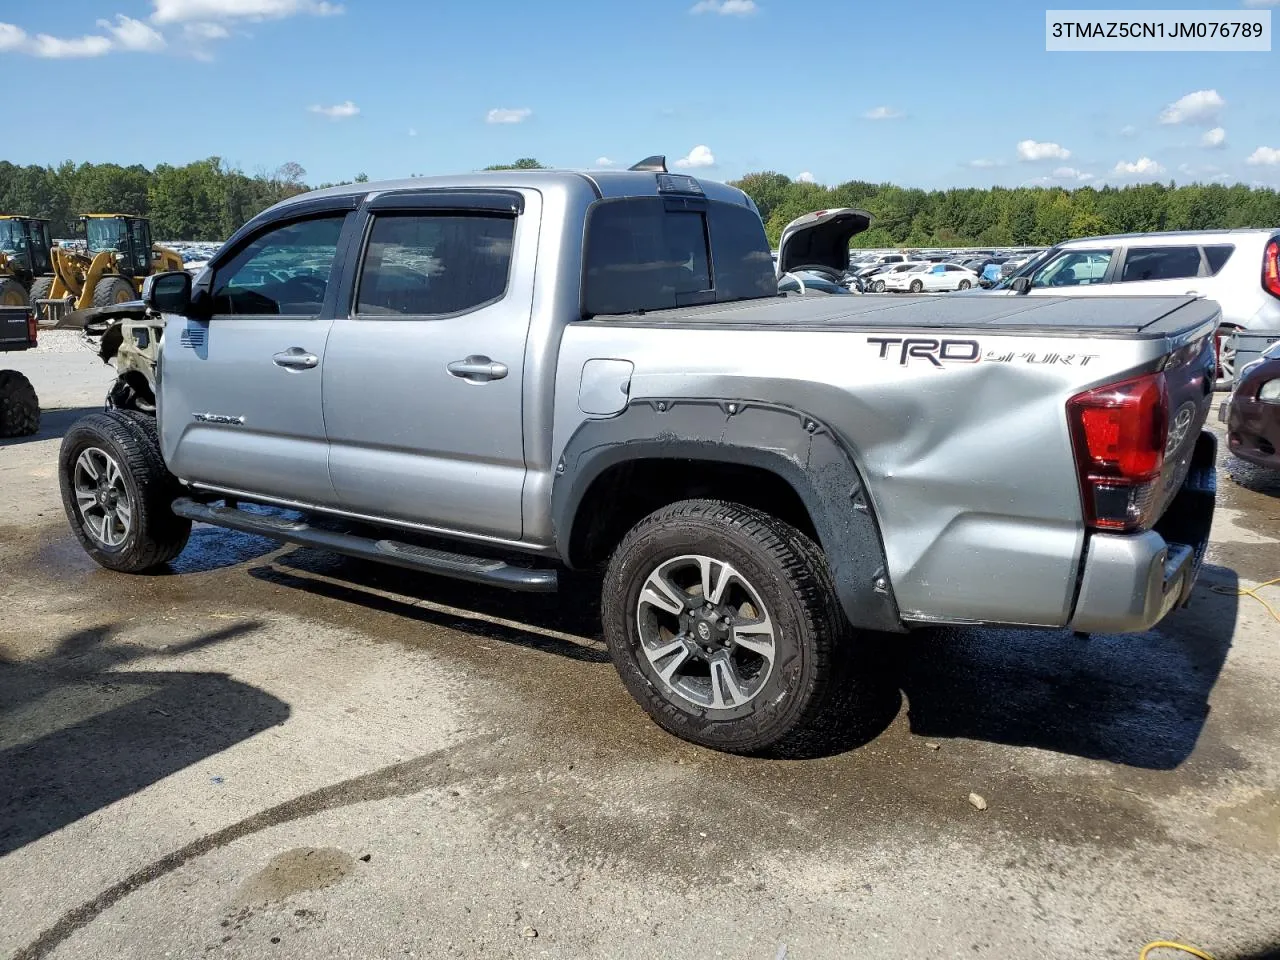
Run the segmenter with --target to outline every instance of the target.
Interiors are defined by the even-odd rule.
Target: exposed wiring
[[[1155,941],[1146,945],[1141,951],[1139,960],[1147,960],[1152,950],[1163,949],[1178,950],[1203,960],[1215,960],[1210,954],[1193,947],[1170,941]]]
[[[1273,618],[1280,622],[1280,613],[1265,599],[1257,591],[1270,586],[1280,584],[1280,578],[1276,578],[1251,588],[1230,588],[1218,585],[1213,585],[1209,588],[1215,593],[1231,596],[1247,596],[1259,601]]]

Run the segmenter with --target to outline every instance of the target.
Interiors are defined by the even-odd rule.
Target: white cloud
[[[197,21],[184,24],[183,29],[183,34],[186,39],[194,41],[210,41],[227,39],[230,35],[227,28],[218,23],[204,22]]]
[[[28,41],[28,37],[25,31],[15,25],[7,23],[0,23],[0,52],[18,50],[24,47]]]
[[[532,110],[528,108],[495,108],[488,111],[485,121],[490,124],[518,124],[529,118],[532,114]]]
[[[1246,160],[1247,164],[1256,166],[1261,165],[1271,166],[1280,165],[1280,149],[1267,146],[1259,146]]]
[[[1160,124],[1180,124],[1184,123],[1211,126],[1215,124],[1218,114],[1227,103],[1215,89],[1197,91],[1188,94],[1168,105],[1160,114],[1159,119]]]
[[[708,146],[704,145],[697,145],[685,156],[675,161],[675,166],[682,168],[708,168],[716,165],[716,159]]]
[[[1004,165],[1004,161],[984,158],[980,158],[968,161],[967,166],[977,169],[988,169],[1000,167]]]
[[[29,41],[28,50],[34,56],[53,59],[90,58],[102,56],[110,52],[113,46],[112,41],[106,37],[95,35],[89,35],[76,38],[64,39],[45,34],[38,34]]]
[[[816,183],[816,179],[812,173],[808,171],[804,171],[797,175],[796,181],[802,183],[807,183],[811,184]]]
[[[343,5],[322,0],[152,0],[154,11],[150,20],[159,24],[193,21],[214,21],[238,19],[257,20],[280,19],[301,14],[320,16],[338,15],[344,12]]]
[[[757,6],[754,0],[699,0],[689,9],[691,14],[711,13],[720,15],[741,16],[750,15],[756,12]]]
[[[1054,142],[1040,142],[1030,139],[1024,139],[1017,144],[1017,151],[1020,161],[1065,160],[1071,156],[1071,151]]]
[[[1149,157],[1144,156],[1133,162],[1119,161],[1112,172],[1117,176],[1137,176],[1158,175],[1164,172],[1164,168],[1157,162]]]
[[[309,112],[325,116],[332,120],[340,120],[352,118],[360,113],[360,107],[348,100],[340,104],[326,106],[322,105],[313,105],[308,108]]]
[[[1129,137],[1135,136],[1138,132],[1137,127],[1131,124],[1127,124],[1119,129],[1120,136]]]
[[[1224,128],[1220,127],[1214,127],[1203,134],[1200,141],[1202,146],[1210,148],[1220,148],[1225,145],[1226,135]]]
[[[904,116],[903,112],[895,108],[885,105],[875,107],[863,114],[864,119],[875,121],[897,119]]]
[[[117,13],[115,25],[105,19],[97,20],[97,26],[107,31],[113,39],[112,44],[116,49],[141,52],[156,52],[166,47],[166,39],[155,29],[144,22]]]
[[[615,161],[606,156],[599,156],[595,162],[595,166],[604,168],[616,166]]]
[[[1093,175],[1075,168],[1066,166],[1056,168],[1052,172],[1051,177],[1055,179],[1064,180],[1072,180],[1085,181],[1093,178]]]

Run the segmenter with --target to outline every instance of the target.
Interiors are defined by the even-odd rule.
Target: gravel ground
[[[699,958],[1136,957],[1143,943],[1164,937],[1196,944],[1222,959],[1280,955],[1280,625],[1240,590],[1280,575],[1280,481],[1224,458],[1212,554],[1193,603],[1147,635],[1076,637],[1063,631],[935,630],[887,641],[885,701],[871,726],[833,732],[825,757],[793,761],[744,760],[700,750],[658,731],[624,693],[601,646],[588,595],[524,597],[388,570],[201,526],[169,574],[128,578],[95,568],[69,534],[56,491],[59,436],[82,411],[99,408],[111,373],[70,334],[42,332],[40,350],[3,358],[30,375],[46,407],[41,435],[0,446],[6,512],[0,520],[0,957],[408,957]],[[1260,591],[1280,607],[1280,589]]]

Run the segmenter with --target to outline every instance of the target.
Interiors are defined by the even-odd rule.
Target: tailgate
[[[18,306],[2,306],[0,310],[0,351],[24,350],[35,345],[32,339],[32,332],[29,324],[30,308]]]

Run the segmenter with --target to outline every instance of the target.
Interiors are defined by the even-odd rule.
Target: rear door
[[[214,486],[315,505],[332,505],[335,500],[329,478],[321,390],[326,343],[332,323],[334,292],[341,267],[337,253],[350,210],[312,209],[294,219],[278,220],[249,235],[219,257],[201,280],[203,295],[212,297],[213,315],[207,322],[169,316],[165,329],[159,399],[163,449],[169,466],[181,478]]]
[[[1117,294],[1170,295],[1177,296],[1197,293],[1199,278],[1212,272],[1204,261],[1200,246],[1196,244],[1179,245],[1137,246],[1126,248],[1112,292]]]
[[[330,473],[339,501],[346,510],[446,530],[515,541],[522,533],[521,496],[524,482],[523,389],[526,344],[532,307],[541,202],[536,191],[425,191],[383,195],[367,204],[359,271],[354,290],[343,297],[351,313],[333,324],[324,369],[324,412],[330,445]]]

